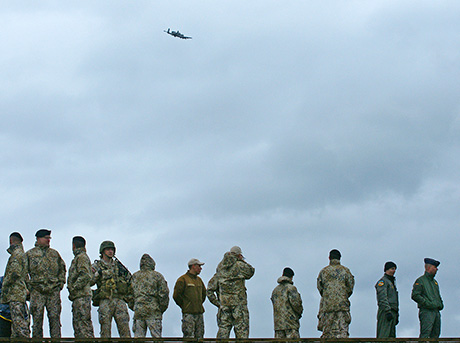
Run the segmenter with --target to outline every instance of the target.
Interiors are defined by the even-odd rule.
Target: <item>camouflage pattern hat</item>
[[[105,249],[109,248],[113,248],[115,253],[116,250],[115,245],[112,241],[103,241],[100,246],[99,253],[102,254]]]

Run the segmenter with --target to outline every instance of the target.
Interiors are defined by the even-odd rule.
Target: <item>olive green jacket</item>
[[[443,302],[440,293],[439,286],[433,275],[425,272],[425,274],[416,280],[413,286],[411,297],[417,304],[420,309],[436,310],[441,311],[444,307]]]
[[[202,305],[206,298],[206,288],[202,280],[199,276],[191,274],[188,270],[187,273],[178,278],[175,285],[174,289],[173,298],[177,305],[182,309],[182,313],[191,314],[199,314],[204,313],[204,309],[203,305]]]
[[[396,286],[396,284],[392,282],[390,277],[385,273],[382,278],[377,282],[375,286],[379,311],[387,313],[393,310],[397,312],[399,311],[399,307],[398,292]]]

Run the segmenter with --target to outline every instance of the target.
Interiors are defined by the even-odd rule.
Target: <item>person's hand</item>
[[[394,317],[392,313],[391,312],[387,312],[385,315],[387,320],[390,321],[392,321]]]

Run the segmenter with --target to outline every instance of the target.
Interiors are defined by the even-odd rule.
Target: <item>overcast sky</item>
[[[418,336],[419,328],[416,305],[409,297],[414,280],[423,273],[423,257],[432,257],[442,262],[437,276],[445,304],[442,314],[442,337],[459,336],[460,319],[459,261],[460,185],[460,3],[456,1],[267,1],[210,1],[1,1],[0,60],[0,216],[3,238],[0,266],[6,265],[9,232],[21,231],[26,249],[33,247],[35,231],[44,227],[52,229],[52,244],[70,266],[72,236],[86,236],[90,258],[96,260],[102,240],[114,240],[118,258],[134,273],[138,268],[141,255],[149,252],[172,290],[176,279],[187,270],[187,261],[194,256],[206,262],[201,275],[206,284],[224,253],[237,244],[257,272],[247,283],[251,337],[273,337],[273,325],[270,295],[283,268],[289,265],[295,272],[294,282],[303,296],[305,312],[301,322],[301,337],[319,337],[316,317],[319,301],[315,278],[328,261],[328,253],[333,247],[342,251],[342,261],[357,278],[352,303],[351,337],[374,337],[377,311],[374,285],[382,275],[384,262],[392,259],[399,266],[396,274],[400,297],[400,319],[397,336]],[[172,300],[163,320],[163,336],[180,336],[180,310]],[[63,290],[62,336],[73,336],[67,289]],[[216,307],[205,302],[206,337],[216,337]],[[182,41],[162,32],[170,27],[194,38]],[[96,309],[92,314],[96,334],[99,330]]]

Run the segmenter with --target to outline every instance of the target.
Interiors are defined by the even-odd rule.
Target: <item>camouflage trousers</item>
[[[275,330],[275,338],[300,338],[299,330],[295,329],[289,329],[285,330]]]
[[[111,299],[101,299],[98,311],[99,315],[99,322],[101,327],[100,336],[102,338],[110,338],[111,334],[112,318],[114,318],[117,326],[118,332],[120,337],[131,337],[129,325],[129,315],[126,303],[120,299],[115,298]]]
[[[18,302],[10,302],[9,304],[11,315],[12,324],[11,331],[11,338],[25,337],[30,338],[30,320],[28,308],[26,303]]]
[[[94,338],[94,332],[91,317],[91,296],[85,296],[73,300],[72,305],[72,315],[73,313],[72,321],[74,332],[74,338]]]
[[[150,331],[152,337],[157,338],[161,338],[162,334],[162,319],[146,318],[148,319],[134,319],[133,323],[133,327],[134,337],[146,337],[147,329],[147,327]]]
[[[351,315],[349,311],[339,311],[337,312],[332,312],[322,313],[318,315],[319,322],[318,323],[318,330],[323,332],[320,338],[348,338],[349,334],[348,329],[351,322]]]
[[[248,309],[246,304],[241,305],[231,306],[222,306],[219,310],[219,320],[218,324],[219,328],[217,334],[217,338],[229,338],[232,327],[234,328],[235,336],[237,339],[242,338],[249,338],[249,314]]]
[[[49,330],[51,338],[61,338],[61,321],[60,323],[61,305],[60,290],[58,289],[49,293],[43,294],[36,290],[32,290],[30,294],[30,311],[33,319],[32,332],[32,337],[43,338],[43,328],[44,310],[46,307],[49,325]]]
[[[195,338],[199,339],[204,337],[204,323],[203,314],[192,314],[182,313],[182,330],[184,338]]]

